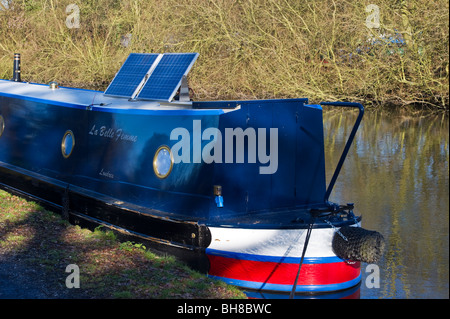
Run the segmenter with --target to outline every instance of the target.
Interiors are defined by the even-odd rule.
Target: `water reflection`
[[[362,273],[361,298],[449,298],[448,282],[449,266],[449,146],[448,116],[443,115],[408,115],[390,112],[366,112],[363,120],[329,200],[340,203],[355,202],[355,212],[363,216],[363,227],[381,232],[386,240],[386,252],[380,263],[380,288],[368,289],[364,283],[366,265],[362,263]],[[327,168],[327,180],[330,180],[357,115],[357,111],[333,109],[324,113],[325,149]]]

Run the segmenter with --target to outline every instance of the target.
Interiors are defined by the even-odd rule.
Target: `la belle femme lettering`
[[[98,127],[94,124],[89,132],[90,135],[99,136],[111,139],[111,140],[116,141],[120,140],[125,141],[136,142],[138,138],[137,136],[133,135],[126,134],[121,128],[118,129],[108,128],[105,126]]]
[[[236,157],[236,163],[244,163],[245,159],[245,139],[247,139],[247,159],[248,163],[256,163],[258,158],[259,163],[267,166],[260,165],[259,169],[259,174],[274,174],[278,168],[278,128],[270,128],[268,140],[267,135],[266,128],[258,128],[256,132],[255,128],[249,127],[244,130],[240,127],[234,128],[225,128],[225,138],[224,159],[222,152],[223,138],[222,133],[218,128],[210,127],[202,130],[201,124],[201,120],[193,120],[192,137],[188,129],[181,127],[174,128],[171,132],[170,136],[170,140],[177,141],[171,148],[174,159],[174,163],[201,163],[201,161],[208,164],[213,163],[233,163]],[[138,139],[138,136],[128,134],[121,128],[116,129],[94,124],[89,132],[90,135],[111,139],[113,141],[127,141],[135,143]],[[205,145],[202,147],[202,141],[210,141]],[[269,154],[267,154],[267,146],[269,143]]]

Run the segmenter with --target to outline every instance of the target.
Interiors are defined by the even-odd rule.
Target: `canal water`
[[[376,266],[361,263],[362,279],[360,290],[360,299],[397,298],[408,299],[449,298],[449,129],[448,116],[441,114],[428,114],[424,112],[413,114],[388,111],[366,111],[364,117],[329,200],[341,204],[350,202],[355,203],[355,215],[362,215],[362,227],[380,232],[384,236],[386,243],[385,253]],[[325,110],[324,119],[325,149],[327,168],[327,181],[330,180],[357,116],[357,110]]]

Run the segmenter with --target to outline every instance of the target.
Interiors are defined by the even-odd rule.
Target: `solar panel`
[[[159,54],[131,53],[126,60],[106,90],[104,95],[132,98],[138,88],[143,82],[147,73],[149,73],[154,66],[161,55]]]
[[[148,100],[171,101],[179,88],[181,83],[182,77],[188,73],[198,56],[198,53],[165,53],[138,94],[137,98],[140,99]]]

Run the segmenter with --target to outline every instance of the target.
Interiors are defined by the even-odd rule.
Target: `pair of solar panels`
[[[105,91],[105,95],[119,97],[143,100],[170,101],[172,100],[181,84],[182,78],[189,72],[198,56],[198,53],[169,53],[161,54],[131,53],[118,72],[113,80]]]

